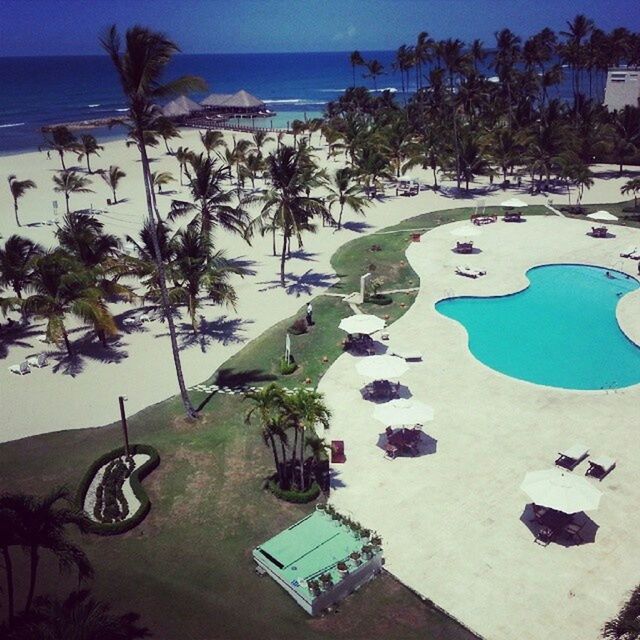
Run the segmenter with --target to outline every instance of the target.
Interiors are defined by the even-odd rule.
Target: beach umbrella
[[[475,236],[480,235],[481,231],[478,226],[474,225],[463,225],[465,226],[456,227],[450,231],[451,235],[460,237],[464,237]]]
[[[501,203],[501,206],[507,208],[521,208],[529,206],[527,203],[517,198],[512,198]]]
[[[530,472],[525,475],[521,488],[531,499],[537,505],[542,506],[569,514],[585,511],[594,510],[598,508],[602,492],[590,483],[583,477],[553,468],[544,470]]]
[[[386,425],[410,425],[421,424],[433,420],[434,414],[433,408],[419,401],[412,399],[396,399],[376,407],[373,414],[375,419]]]
[[[608,221],[616,221],[619,219],[614,215],[608,212],[603,210],[599,210],[586,216],[587,218],[595,220]]]
[[[356,366],[356,370],[362,376],[374,380],[383,380],[396,379],[405,373],[410,368],[405,360],[395,356],[389,355],[375,355],[359,360]]]
[[[349,334],[357,334],[370,335],[384,328],[385,324],[384,320],[373,315],[365,314],[356,314],[342,319],[338,327]]]

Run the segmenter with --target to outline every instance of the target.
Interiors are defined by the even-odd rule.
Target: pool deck
[[[637,274],[638,262],[618,257],[621,250],[640,242],[640,231],[610,225],[614,237],[598,240],[586,235],[591,223],[552,216],[530,218],[522,224],[498,222],[481,228],[481,234],[472,238],[480,253],[462,257],[451,251],[457,239],[450,231],[462,222],[435,228],[409,247],[406,256],[421,278],[421,290],[409,312],[389,329],[390,344],[415,348],[424,354],[424,362],[413,364],[402,380],[414,397],[435,407],[435,419],[423,429],[432,438],[426,455],[389,461],[375,444],[385,427],[372,419],[373,404],[361,398],[362,380],[355,370],[355,357],[345,353],[333,365],[319,384],[334,414],[330,438],[345,440],[346,463],[333,466],[332,504],[382,535],[388,568],[400,580],[489,640],[560,638],[567,640],[596,640],[605,621],[615,615],[630,589],[637,585],[640,562],[640,470],[637,433],[640,402],[640,385],[613,391],[574,391],[536,385],[511,378],[487,368],[469,353],[464,327],[434,311],[437,300],[456,295],[497,295],[511,293],[527,286],[526,270],[547,263],[586,263]],[[588,514],[595,524],[586,529],[588,542],[579,546],[563,541],[544,547],[535,544],[525,508],[529,500],[519,488],[526,472],[551,467],[559,450],[583,442],[593,454],[615,457],[618,466],[601,482],[590,478],[604,493],[599,510]],[[618,321],[629,337],[640,343],[640,290],[626,295],[617,308]],[[475,280],[455,275],[456,264],[487,270],[487,275]],[[588,465],[583,461],[573,473],[583,475]]]

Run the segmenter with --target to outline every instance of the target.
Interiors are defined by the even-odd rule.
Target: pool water
[[[461,323],[467,330],[470,350],[477,359],[494,370],[522,380],[556,387],[586,390],[621,388],[640,382],[640,348],[623,333],[616,320],[616,307],[623,295],[640,288],[638,281],[620,272],[592,266],[561,264],[536,267],[527,271],[530,286],[515,294],[497,297],[462,297],[445,299],[435,305],[440,313]]]

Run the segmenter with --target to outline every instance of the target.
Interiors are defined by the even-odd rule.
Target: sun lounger
[[[17,374],[22,375],[30,373],[30,367],[27,361],[24,361],[17,365],[13,365],[9,367],[9,371]]]
[[[45,367],[48,363],[46,354],[41,353],[36,356],[29,357],[26,362],[32,367],[41,368]]]
[[[597,456],[599,457],[589,459],[589,467],[585,474],[598,478],[600,481],[614,469],[616,465],[616,461],[611,458],[603,456]]]
[[[37,340],[43,343],[48,343],[48,340],[46,334],[40,334],[36,336],[36,338]]]
[[[467,277],[474,278],[485,275],[487,271],[481,270],[472,269],[467,266],[457,266],[456,269],[456,274]]]
[[[136,317],[128,317],[123,320],[123,324],[126,326],[131,326],[136,327],[141,325],[143,321],[140,318]]]
[[[590,450],[582,445],[573,445],[573,446],[558,453],[558,457],[555,462],[555,464],[570,470],[574,469],[580,462],[588,457]]]
[[[630,258],[638,252],[638,248],[636,247],[629,247],[620,252],[620,257],[626,258]]]

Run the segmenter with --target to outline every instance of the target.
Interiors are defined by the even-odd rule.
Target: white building
[[[604,104],[610,111],[622,109],[626,106],[639,106],[640,98],[640,67],[616,67],[608,70]]]

